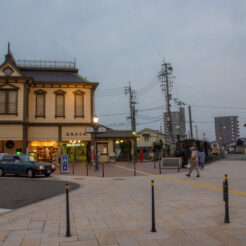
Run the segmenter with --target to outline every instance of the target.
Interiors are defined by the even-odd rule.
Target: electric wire
[[[156,51],[158,56],[161,58],[162,58],[158,48],[157,47],[156,43],[155,42],[144,21],[143,17],[136,4],[134,1],[135,0],[131,0],[131,1],[133,5],[140,20],[141,21],[145,31],[151,42],[153,46]]]

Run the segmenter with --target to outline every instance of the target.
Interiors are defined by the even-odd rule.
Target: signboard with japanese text
[[[68,155],[67,154],[63,154],[61,157],[61,173],[67,173],[68,171]]]

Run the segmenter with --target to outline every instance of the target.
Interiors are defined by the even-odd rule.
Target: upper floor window
[[[56,96],[56,100],[55,113],[55,117],[65,117],[65,96],[66,92],[61,90],[59,90],[54,92]]]
[[[0,114],[17,114],[17,103],[18,93],[17,89],[0,89]]]
[[[148,133],[144,133],[143,135],[142,133],[143,139],[144,137],[145,142],[148,142],[150,137],[150,134]]]
[[[38,117],[44,117],[45,119],[45,96],[47,92],[41,89],[36,91],[35,90],[36,98],[36,112],[35,116]]]
[[[82,92],[84,91],[78,90],[74,92],[75,98],[75,117],[84,117],[84,94],[86,93]]]

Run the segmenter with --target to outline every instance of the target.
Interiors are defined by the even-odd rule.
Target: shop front
[[[88,154],[89,153],[88,148],[88,142],[81,142],[79,139],[78,141],[74,141],[64,142],[61,143],[61,154],[67,154],[70,162],[76,162],[87,161],[89,157]]]
[[[54,160],[58,154],[58,146],[59,146],[57,141],[31,141],[28,146],[30,155],[42,162],[52,162],[52,160]]]

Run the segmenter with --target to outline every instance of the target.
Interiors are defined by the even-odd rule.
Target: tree
[[[243,146],[244,144],[244,142],[240,139],[238,139],[236,143],[237,146]]]
[[[154,142],[153,145],[153,151],[155,154],[155,155],[154,159],[157,160],[161,158],[161,151],[163,147],[163,142],[162,140],[158,140]]]
[[[162,140],[158,140],[154,142],[153,145],[153,150],[156,151],[161,151],[163,147],[163,141]]]

